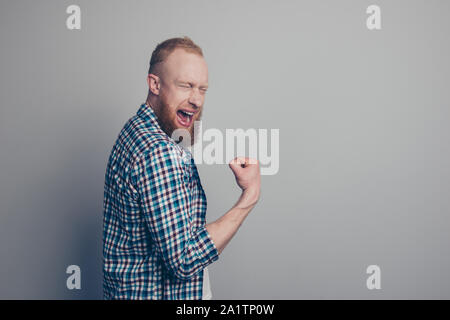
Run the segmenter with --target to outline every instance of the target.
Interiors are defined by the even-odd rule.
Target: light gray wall
[[[146,98],[146,73],[151,52],[159,41],[186,34],[203,47],[211,75],[203,119],[205,128],[280,128],[280,173],[262,178],[262,199],[210,271],[214,298],[297,299],[308,298],[450,298],[449,212],[450,166],[449,22],[449,1],[198,1],[1,1],[0,9],[0,298],[41,299],[102,298],[101,257],[103,184],[107,158],[120,128]],[[208,222],[217,219],[236,202],[239,192],[227,165],[198,165],[208,200]],[[372,3],[382,7],[382,31],[369,31],[366,27],[366,7]],[[82,271],[82,290],[69,291],[66,287],[66,266],[78,264]],[[77,3],[82,9],[82,29],[71,31],[66,28],[66,7]],[[366,266],[374,264],[381,266],[382,290],[366,289]]]

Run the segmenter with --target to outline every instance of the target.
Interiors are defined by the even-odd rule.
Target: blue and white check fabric
[[[104,213],[103,234],[103,263],[104,279],[103,283],[105,299],[157,299],[170,300],[192,299],[198,300],[202,299],[203,269],[220,257],[218,251],[205,227],[207,203],[194,160],[189,151],[181,147],[160,128],[154,111],[143,103],[136,114],[123,127],[114,145],[108,161],[105,179],[103,209]]]

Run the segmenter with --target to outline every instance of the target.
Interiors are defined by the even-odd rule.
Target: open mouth
[[[177,117],[178,121],[181,125],[185,127],[189,127],[191,125],[194,113],[181,110],[178,110],[177,113]]]

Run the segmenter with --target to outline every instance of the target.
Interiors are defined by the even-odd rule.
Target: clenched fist
[[[235,176],[237,183],[244,193],[249,194],[255,203],[259,199],[260,187],[260,169],[258,160],[252,158],[244,157],[237,157],[229,163],[230,167]]]

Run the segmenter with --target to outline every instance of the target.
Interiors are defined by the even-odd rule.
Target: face
[[[149,75],[149,86],[153,94],[157,93],[157,103],[155,103],[154,110],[161,127],[170,137],[175,129],[186,129],[190,133],[192,145],[195,141],[194,132],[194,121],[200,121],[205,97],[208,86],[208,71],[206,62],[204,58],[194,53],[188,52],[182,49],[175,49],[159,67],[158,74],[153,81],[159,81],[159,87],[154,87],[158,90],[153,90],[151,75]]]

